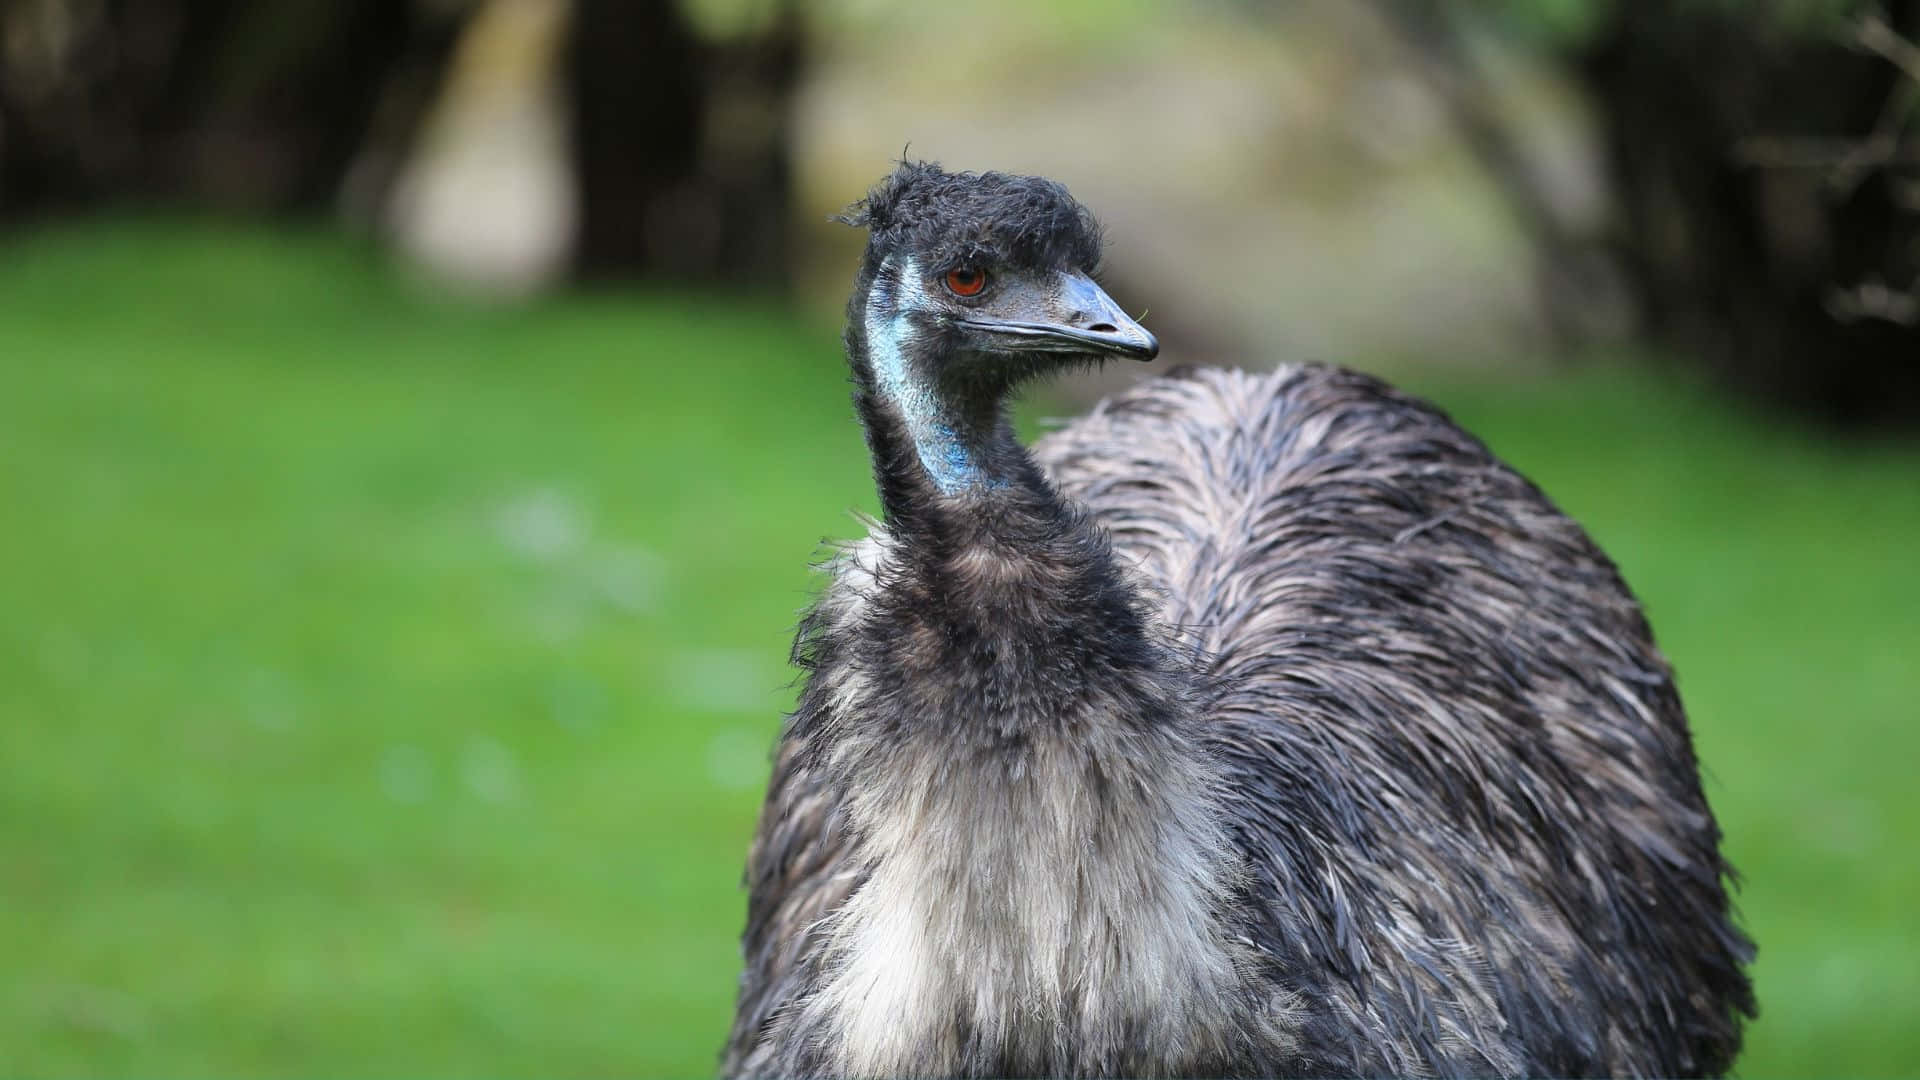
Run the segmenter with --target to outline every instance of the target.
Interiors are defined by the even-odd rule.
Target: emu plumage
[[[1438,411],[1366,376],[1298,365],[1265,375],[1193,370],[1143,382],[1027,452],[1012,439],[1003,400],[1021,379],[1107,355],[1151,355],[1153,340],[1090,284],[1100,245],[1091,217],[1052,182],[903,163],[851,216],[872,233],[849,311],[848,354],[885,515],[842,552],[794,647],[807,684],[783,734],[748,872],[747,965],[724,1068],[729,1076],[1060,1075],[1703,1075],[1728,1068],[1753,1001],[1742,968],[1751,948],[1730,920],[1724,864],[1671,673],[1614,565],[1546,497]]]

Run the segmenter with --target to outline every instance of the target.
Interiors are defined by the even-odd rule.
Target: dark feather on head
[[[997,173],[945,172],[937,163],[902,160],[895,171],[834,220],[870,230],[869,258],[905,250],[932,266],[1008,266],[1033,269],[1074,269],[1093,274],[1098,268],[1102,247],[1102,232],[1091,212],[1074,200],[1063,185],[1049,179]]]

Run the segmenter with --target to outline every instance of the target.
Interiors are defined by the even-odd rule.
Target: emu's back
[[[1435,1065],[1467,1073],[1717,1074],[1732,1062],[1753,997],[1741,968],[1752,948],[1730,921],[1717,828],[1703,795],[1682,705],[1640,609],[1609,560],[1542,493],[1436,411],[1361,375],[1318,367],[1288,367],[1266,377],[1206,369],[1146,382],[1033,448],[1061,491],[1088,506],[1209,678],[1208,731],[1228,770],[1228,823],[1249,864],[1248,935],[1270,956],[1296,1011],[1304,1057],[1329,1072],[1417,1072]]]

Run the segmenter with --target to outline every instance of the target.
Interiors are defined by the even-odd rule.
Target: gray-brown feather
[[[1304,1041],[1327,1050],[1332,1071],[1424,1072],[1438,1056],[1471,1073],[1717,1073],[1729,1066],[1751,998],[1740,967],[1751,949],[1728,921],[1717,829],[1701,792],[1687,725],[1668,666],[1618,571],[1570,517],[1443,415],[1364,376],[1319,367],[1288,367],[1269,375],[1193,370],[1140,386],[1034,448],[1063,491],[1086,504],[1163,605],[1211,677],[1210,737],[1229,764],[1232,827],[1258,872],[1255,935],[1330,1020]]]
[[[1198,370],[1144,383],[1033,447],[1048,476],[1105,534],[1165,653],[1140,678],[1171,719],[1140,745],[1094,750],[1100,761],[1203,762],[1169,797],[1213,809],[1178,826],[1164,844],[1221,868],[1176,900],[1207,906],[1197,930],[1218,938],[1185,978],[1189,1043],[1137,1029],[1150,1018],[1117,1006],[1108,1020],[1031,1005],[1052,1031],[979,1038],[965,1003],[950,1002],[903,1072],[1421,1074],[1714,1074],[1728,1067],[1753,1000],[1740,968],[1751,948],[1730,922],[1716,827],[1701,793],[1683,710],[1639,608],[1608,559],[1536,489],[1436,411],[1361,375],[1293,366],[1265,376]],[[939,759],[892,745],[902,730],[856,730],[889,692],[860,682],[887,667],[863,651],[941,652],[905,608],[880,619],[872,608],[918,579],[881,527],[846,551],[795,648],[810,683],[781,748],[748,871],[747,972],[725,1066],[730,1076],[834,1072],[824,995],[848,961],[830,946],[880,860],[840,759],[867,753],[895,772]],[[972,584],[946,604],[1046,588],[1047,562],[980,558],[981,543],[956,542],[945,570]],[[958,859],[932,863],[956,906],[995,887]],[[1141,803],[1106,812],[1181,814],[1179,806]],[[1008,1057],[1008,1041],[1046,1045],[1046,1053]],[[986,842],[1011,859],[1022,832]],[[1019,813],[989,799],[968,813]],[[1129,886],[1124,874],[1077,900]],[[919,839],[952,845],[979,838],[941,834]]]

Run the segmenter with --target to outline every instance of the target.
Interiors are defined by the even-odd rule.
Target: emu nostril
[[[1117,333],[1117,327],[1110,323],[1101,322],[1090,325],[1086,329],[1093,332],[1110,333]]]

